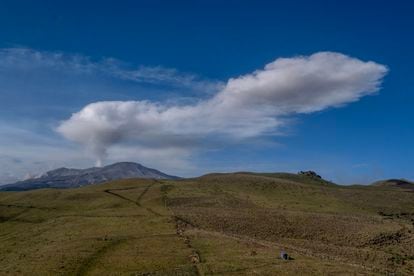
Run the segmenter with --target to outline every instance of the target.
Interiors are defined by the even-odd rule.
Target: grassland
[[[125,180],[75,189],[59,190],[49,189],[24,192],[0,192],[0,275],[241,275],[382,275],[386,274],[405,275],[414,274],[414,192],[399,189],[357,186],[345,187],[307,177],[288,174],[215,174],[193,179],[172,181],[146,180]],[[283,248],[294,258],[288,262],[277,257]]]

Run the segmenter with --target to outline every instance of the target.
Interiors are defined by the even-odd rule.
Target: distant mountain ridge
[[[383,180],[372,183],[371,186],[381,187],[386,188],[396,188],[405,189],[414,190],[414,183],[410,181],[403,179],[390,179],[386,180]]]
[[[149,168],[137,163],[131,162],[122,162],[102,167],[96,167],[84,169],[60,168],[50,171],[37,178],[28,179],[11,184],[0,186],[0,190],[5,191],[20,191],[47,188],[72,188],[101,183],[113,180],[134,178],[155,179],[178,179],[179,177],[166,174],[155,169]]]

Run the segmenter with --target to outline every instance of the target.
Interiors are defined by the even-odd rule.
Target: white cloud
[[[163,84],[180,88],[188,88],[206,93],[210,93],[218,91],[223,85],[221,82],[209,80],[204,80],[194,74],[185,73],[179,72],[175,69],[162,67],[162,66],[151,67],[147,66],[140,66],[139,68],[130,70],[121,70],[121,68],[115,60],[115,62],[111,59],[106,62],[105,70],[109,72],[112,75],[120,78],[124,80],[154,84]]]
[[[185,156],[194,149],[203,145],[225,140],[229,142],[273,134],[277,134],[287,118],[296,114],[305,114],[333,107],[338,107],[358,100],[363,96],[372,94],[379,90],[382,79],[387,72],[387,67],[370,61],[366,62],[339,53],[322,52],[307,56],[302,56],[291,58],[280,58],[266,65],[264,69],[229,80],[215,96],[190,105],[171,105],[145,101],[121,101],[97,102],[88,105],[65,121],[56,129],[67,139],[87,146],[100,160],[106,156],[108,148],[115,145],[122,145],[146,151],[157,150],[183,152]]]
[[[40,51],[28,48],[0,48],[0,184],[9,183],[26,175],[36,175],[47,170],[62,166],[74,167],[91,166],[95,161],[95,157],[84,151],[82,147],[72,145],[51,130],[56,126],[57,122],[65,118],[74,110],[78,110],[90,102],[112,99],[135,99],[142,96],[163,100],[173,98],[176,103],[191,102],[197,101],[199,97],[208,97],[212,92],[216,92],[223,85],[220,81],[209,80],[190,73],[185,73],[161,66],[153,66],[134,65],[112,58],[103,58],[95,59],[86,56],[53,51]],[[123,143],[122,147],[111,147],[109,162],[121,160],[120,154],[124,155],[128,160],[141,162],[158,168],[175,169],[175,167],[165,166],[165,162],[153,162],[161,159],[159,152],[139,150],[140,154],[126,154],[136,151],[137,147],[124,149],[128,146]],[[181,160],[175,159],[175,164],[184,165],[186,153],[180,148],[171,152],[166,150],[164,156],[172,160],[175,155],[180,156]],[[19,164],[14,160],[20,160]]]
[[[204,79],[195,74],[179,72],[175,69],[161,66],[142,66],[135,67],[114,58],[106,58],[95,60],[89,57],[75,54],[68,54],[61,52],[38,51],[33,49],[20,47],[18,48],[6,48],[0,49],[0,73],[17,72],[22,77],[39,74],[39,75],[63,73],[65,75],[71,75],[75,74],[84,75],[98,75],[120,79],[138,83],[153,84],[205,92],[215,92],[222,86],[222,82]]]

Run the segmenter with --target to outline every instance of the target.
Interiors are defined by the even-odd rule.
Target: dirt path
[[[105,253],[113,249],[121,244],[127,240],[125,239],[117,239],[110,242],[96,251],[96,252],[86,259],[83,262],[78,269],[76,273],[77,276],[85,275],[95,266],[98,260],[105,255]]]
[[[176,226],[176,233],[181,240],[186,244],[188,248],[190,248],[192,252],[190,256],[188,256],[190,261],[194,268],[198,276],[199,275],[204,275],[204,273],[200,265],[203,261],[199,250],[196,249],[193,245],[189,235],[185,234],[188,226],[192,227],[194,226],[190,224],[185,221],[174,215],[174,218]]]
[[[136,200],[134,200],[130,199],[115,192],[117,191],[121,191],[138,189],[136,188],[138,187],[121,188],[115,189],[108,189],[104,190],[104,192],[135,204],[137,206],[145,209],[150,213],[151,213],[156,216],[162,216],[161,214],[148,207],[142,206],[141,201],[145,194],[149,191],[151,187],[153,187],[155,183],[161,183],[155,179],[154,183],[149,184],[144,190],[144,191],[140,193]]]
[[[57,208],[47,207],[40,207],[29,205],[25,205],[5,204],[0,204],[0,208],[9,208],[21,210],[21,211],[9,216],[1,216],[0,214],[0,223],[4,223],[12,221],[15,221],[25,223],[40,223],[44,221],[45,220],[30,220],[18,218],[22,215],[32,210],[52,211],[57,210]]]
[[[191,233],[187,233],[194,231],[206,235],[210,235],[224,237],[227,239],[233,239],[239,242],[254,244],[264,247],[271,248],[275,248],[275,253],[277,248],[283,248],[287,249],[291,252],[313,258],[335,261],[342,264],[360,268],[370,272],[374,271],[374,267],[352,262],[338,256],[334,256],[320,252],[314,252],[314,250],[302,248],[284,243],[267,241],[243,235],[235,235],[201,228],[189,221],[175,214],[174,210],[167,205],[168,195],[167,197],[168,192],[164,191],[164,199],[166,208],[172,213],[176,222],[177,232],[178,236],[183,236],[189,247],[193,249],[199,260],[199,262],[195,264],[199,275],[204,275],[204,274],[200,265],[203,261],[201,257],[201,252],[192,247],[190,237]],[[223,273],[235,273],[257,268],[266,267],[277,266],[278,264],[272,262],[270,263],[265,263],[254,267],[244,268],[239,270],[229,271],[223,271]]]
[[[232,239],[241,242],[251,244],[255,244],[262,247],[273,248],[277,251],[276,248],[283,248],[287,249],[291,252],[313,258],[335,261],[342,264],[361,268],[368,271],[374,271],[373,267],[368,266],[351,262],[339,257],[333,256],[329,256],[323,253],[316,253],[310,250],[301,248],[284,243],[274,242],[253,238],[248,236],[240,235],[234,235],[216,231],[212,230],[208,230],[198,227],[194,225],[190,222],[179,217],[174,217],[179,221],[191,227],[191,231],[204,235],[208,235],[220,237],[223,237],[227,239]],[[239,272],[257,268],[266,267],[277,266],[278,264],[271,262],[272,263],[267,263],[253,267],[244,268],[239,270],[229,271],[223,271],[219,273],[228,273]],[[200,264],[201,262],[201,254],[200,256]]]
[[[125,237],[111,240],[107,244],[100,248],[93,254],[88,257],[83,262],[78,268],[75,274],[79,276],[86,275],[89,273],[102,257],[104,257],[107,253],[126,242],[133,240],[145,239],[161,237],[174,237],[174,234],[156,234],[152,235],[147,235],[136,237]]]
[[[189,235],[186,234],[188,227],[196,228],[191,223],[175,215],[174,211],[167,205],[167,201],[168,197],[167,198],[168,189],[163,189],[163,186],[160,186],[162,196],[164,203],[164,207],[171,213],[175,223],[176,230],[176,234],[185,244],[192,252],[190,256],[188,256],[190,263],[192,264],[197,275],[203,276],[205,274],[200,265],[203,261],[200,251],[194,247]],[[164,182],[157,180],[158,184],[164,184]]]
[[[17,208],[31,209],[48,210],[57,210],[57,208],[49,207],[39,207],[31,205],[23,205],[7,204],[1,204],[0,202],[0,207]]]
[[[176,233],[172,234],[149,235],[138,237],[132,237],[115,239],[99,249],[82,263],[78,269],[76,275],[84,275],[88,274],[103,256],[115,248],[132,239],[144,239],[165,236],[178,237],[192,252],[188,257],[189,262],[193,265],[196,275],[204,275],[204,274],[200,266],[202,260],[200,252],[193,247],[189,236],[185,234],[187,226],[192,227],[192,225],[182,219],[175,216],[171,209],[166,206],[164,206],[172,215],[167,216],[172,218],[175,223]],[[134,204],[139,208],[143,208],[153,215],[158,217],[163,216],[149,207],[142,205],[142,199],[155,184],[163,185],[163,182],[159,180],[154,180],[154,183],[147,185],[143,191],[138,196],[136,200],[131,199],[116,192],[118,191],[133,190],[140,187],[135,187],[111,189],[104,190],[104,192],[110,195]]]
[[[116,247],[127,241],[127,240],[132,238],[124,238],[120,239],[115,239],[110,242],[99,249],[93,254],[84,260],[78,269],[75,275],[85,275],[95,266],[99,259],[103,257],[106,253],[112,250]],[[136,205],[137,207],[144,208],[140,202],[143,196],[147,193],[149,189],[153,184],[149,184],[144,190],[138,197],[137,200],[133,200],[115,192],[118,191],[133,190],[138,188],[136,187],[125,188],[111,189],[107,189],[103,191],[110,195],[118,198],[132,203]]]
[[[165,236],[175,237],[175,234],[156,234],[154,235],[149,235],[137,237],[129,237],[119,238],[112,240],[108,243],[99,249],[89,257],[85,259],[77,270],[76,275],[87,275],[104,255],[105,255],[112,250],[121,245],[129,240],[142,239],[152,238],[157,237],[167,237]],[[162,215],[150,208],[142,205],[141,201],[148,192],[158,181],[157,181],[146,186],[144,190],[139,194],[136,200],[131,199],[122,195],[116,192],[118,191],[135,190],[141,187],[134,187],[111,189],[107,189],[103,191],[110,195],[129,202],[134,204],[139,208],[143,208],[151,214],[155,216],[162,216]],[[146,216],[139,215],[139,217],[144,217]]]
[[[129,201],[130,202],[138,206],[138,207],[142,207],[139,201],[135,201],[129,198],[123,196],[119,194],[114,192],[115,191],[121,191],[137,189],[135,186],[134,188],[130,188],[116,189],[108,189],[104,190],[104,192],[109,194],[113,196],[115,196],[123,200]],[[143,193],[146,193],[146,191],[145,189]]]

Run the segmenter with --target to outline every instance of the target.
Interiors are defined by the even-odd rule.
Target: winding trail
[[[99,249],[93,254],[83,261],[83,262],[79,267],[76,273],[76,275],[80,276],[85,275],[95,266],[98,260],[105,255],[105,253],[111,250],[126,241],[128,240],[126,239],[115,239]]]
[[[140,193],[136,200],[133,200],[117,193],[115,192],[118,191],[133,190],[139,188],[137,187],[120,188],[114,189],[108,189],[104,190],[104,192],[130,202],[134,204],[139,207],[146,209],[149,213],[151,213],[156,216],[162,216],[161,214],[148,207],[142,206],[141,201],[144,196],[150,189],[155,183],[160,183],[156,180],[155,179],[154,183],[149,184],[144,190],[144,191]]]
[[[9,216],[1,216],[0,214],[0,223],[3,223],[11,221],[16,221],[24,223],[40,223],[44,221],[45,220],[30,220],[18,218],[22,215],[32,210],[52,211],[57,210],[57,208],[49,207],[39,207],[31,205],[22,205],[8,204],[4,204],[0,203],[0,207],[5,208],[11,208],[22,209],[21,211]]]
[[[240,242],[256,244],[256,245],[268,248],[285,248],[302,255],[314,258],[330,260],[334,260],[345,265],[361,268],[372,273],[376,269],[370,266],[352,262],[340,257],[334,256],[321,252],[317,253],[311,250],[300,248],[300,247],[278,242],[273,242],[259,239],[244,235],[238,235],[217,231],[204,229],[199,227],[188,220],[180,216],[175,214],[174,210],[167,204],[168,200],[167,191],[165,191],[163,196],[166,208],[172,213],[177,226],[177,234],[187,240],[189,247],[199,256],[199,262],[194,265],[199,275],[204,275],[203,268],[199,265],[204,262],[199,251],[192,246],[189,235],[185,234],[185,233],[189,225],[190,230],[205,234],[206,235],[210,235],[223,237],[227,239],[232,239]],[[265,267],[273,267],[281,265],[273,262],[268,262],[257,266],[218,272],[219,274],[234,273]],[[184,225],[184,227],[178,225]]]
[[[151,235],[146,235],[135,237],[125,237],[114,239],[110,241],[105,245],[99,249],[93,254],[84,260],[82,264],[78,267],[77,271],[75,274],[79,276],[86,275],[87,275],[90,270],[95,266],[100,258],[101,258],[108,252],[128,241],[132,240],[136,240],[152,238],[163,237],[173,237],[176,235],[174,234],[155,234]]]
[[[130,240],[145,239],[157,237],[175,237],[177,234],[154,234],[152,235],[147,235],[136,237],[127,237],[117,238],[110,241],[107,244],[100,248],[94,253],[83,261],[79,268],[77,270],[76,275],[87,275],[89,271],[93,268],[104,255],[115,248]],[[160,182],[155,180],[154,183],[147,185],[144,189],[138,196],[136,200],[126,197],[116,192],[119,191],[136,190],[142,187],[129,187],[125,188],[105,189],[103,192],[118,198],[122,200],[127,201],[135,205],[136,207],[144,209],[154,216],[161,217],[161,214],[148,207],[142,205],[141,201],[148,192],[155,184]],[[137,217],[145,217],[145,215],[137,215]]]
[[[104,192],[117,197],[124,200],[131,202],[139,207],[142,207],[139,201],[135,201],[129,198],[123,196],[117,193],[113,192],[114,191],[121,191],[137,189],[135,186],[134,188],[130,188],[114,189],[108,189],[104,190]],[[145,193],[146,193],[146,191],[142,192]]]
[[[57,208],[51,207],[39,207],[31,205],[22,205],[8,204],[4,204],[0,203],[0,207],[17,208],[31,209],[48,210],[57,210]]]
[[[176,235],[187,245],[187,247],[191,249],[192,253],[189,257],[189,260],[193,266],[196,275],[202,276],[205,275],[204,271],[200,265],[203,261],[200,251],[194,247],[189,235],[186,235],[186,231],[188,226],[193,227],[191,228],[197,229],[197,227],[190,222],[176,215],[172,208],[169,207],[167,203],[168,199],[167,193],[168,193],[167,189],[163,189],[163,186],[160,187],[165,208],[171,213],[173,218],[175,222],[176,231]],[[160,184],[164,184],[164,182],[157,180]]]

